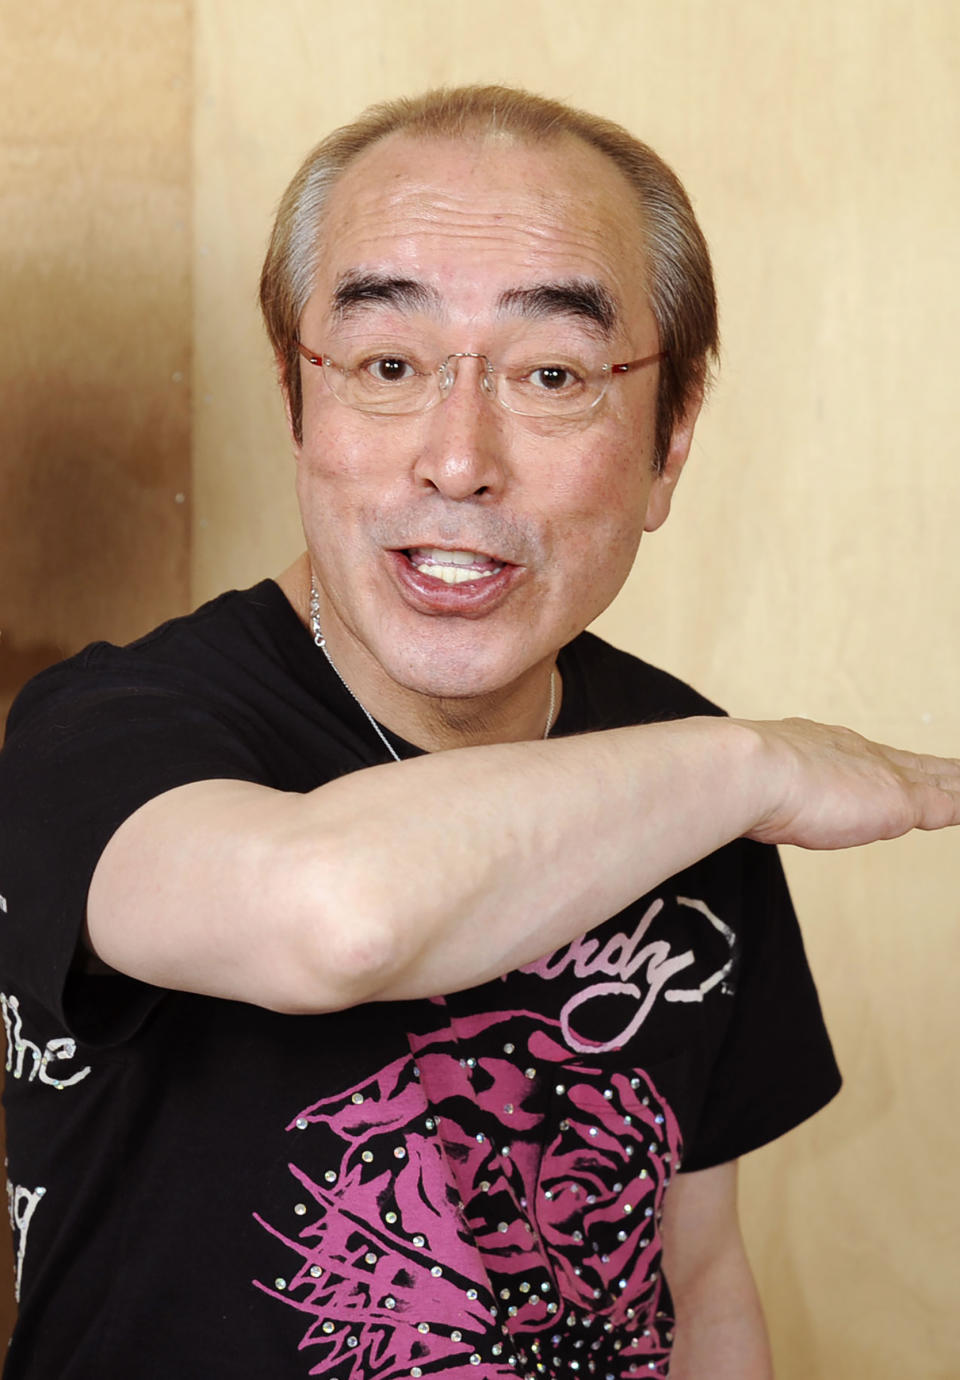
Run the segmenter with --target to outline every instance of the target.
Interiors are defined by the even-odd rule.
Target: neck
[[[320,594],[316,611],[327,656],[352,695],[369,714],[390,733],[431,752],[455,747],[539,739],[555,724],[560,702],[561,684],[552,657],[528,669],[519,680],[502,689],[479,696],[449,697],[427,695],[395,682],[369,652],[346,629]],[[311,570],[306,554],[276,580],[305,626],[311,630]]]

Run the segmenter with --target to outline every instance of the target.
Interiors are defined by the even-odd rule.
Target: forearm
[[[773,1369],[766,1328],[761,1306],[750,1272],[747,1267],[744,1275],[737,1269],[724,1286],[705,1289],[699,1298],[695,1292],[685,1299],[682,1312],[678,1309],[674,1348],[669,1372],[670,1380],[773,1380]]]
[[[403,769],[383,768],[376,784],[376,814],[385,835],[367,826],[372,782],[355,776],[340,783],[350,859],[340,911],[387,917],[391,941],[376,997],[399,998],[447,992],[491,978],[542,956],[597,925],[670,876],[746,831],[755,820],[757,808],[750,764],[757,748],[743,730],[723,719],[702,719],[587,735],[556,742],[504,745],[422,757]],[[304,841],[307,854],[313,837],[307,806]],[[383,836],[397,840],[385,867]]]
[[[677,1176],[667,1191],[662,1225],[665,1275],[674,1301],[676,1321],[674,1347],[669,1373],[671,1380],[772,1380],[773,1372],[763,1312],[742,1240],[737,1209],[737,1161],[733,1161],[702,1171]]]

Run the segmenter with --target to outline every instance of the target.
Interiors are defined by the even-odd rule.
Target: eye
[[[530,381],[538,388],[551,392],[560,392],[578,385],[583,381],[575,372],[568,367],[556,364],[540,366],[530,371],[529,376]]]
[[[388,384],[406,381],[414,376],[416,372],[412,365],[402,358],[395,356],[383,356],[368,360],[361,367],[374,381]]]

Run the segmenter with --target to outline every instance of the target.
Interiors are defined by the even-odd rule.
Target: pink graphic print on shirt
[[[410,1037],[410,1051],[368,1080],[302,1110],[287,1129],[306,1151],[313,1128],[333,1135],[337,1155],[321,1168],[294,1143],[289,1171],[295,1200],[287,1227],[256,1217],[291,1253],[285,1276],[256,1286],[301,1313],[305,1328],[300,1348],[311,1374],[334,1380],[396,1380],[410,1376],[589,1376],[666,1375],[671,1307],[659,1273],[659,1220],[664,1190],[680,1161],[680,1132],[673,1114],[641,1070],[605,1070],[589,1060],[575,1060],[544,1017],[517,1011],[472,1016],[424,1037]]]

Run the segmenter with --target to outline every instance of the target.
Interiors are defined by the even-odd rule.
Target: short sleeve
[[[121,1039],[138,1025],[160,994],[154,989],[121,977],[97,985],[97,1010],[90,1010],[80,980],[72,981],[91,877],[105,846],[120,824],[149,800],[177,786],[204,779],[264,780],[264,769],[238,727],[179,673],[167,668],[134,666],[119,650],[100,643],[30,682],[13,706],[0,763],[0,967],[7,990],[50,1011],[67,1031],[91,1042]],[[68,987],[78,1000],[68,1000]]]
[[[743,839],[731,847],[740,855],[742,919],[733,1011],[709,1078],[696,1129],[684,1157],[683,1171],[694,1171],[729,1161],[779,1137],[821,1109],[839,1091],[841,1080],[777,849]]]

